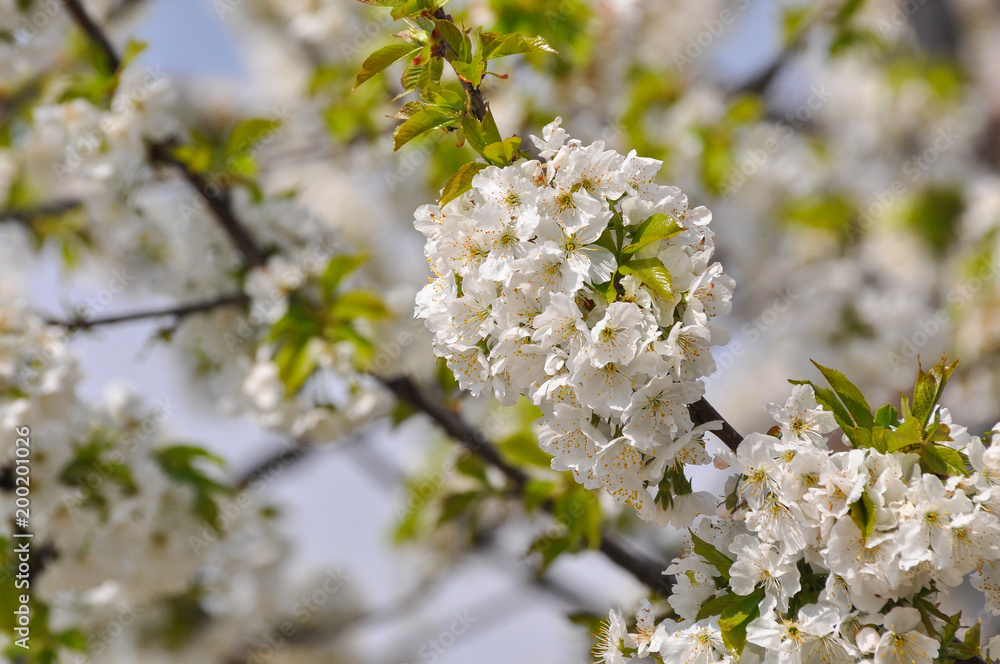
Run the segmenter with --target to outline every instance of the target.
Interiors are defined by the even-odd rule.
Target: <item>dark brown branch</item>
[[[185,163],[175,157],[171,149],[174,144],[178,142],[175,137],[149,145],[150,161],[169,165],[178,169],[187,181],[207,203],[217,221],[235,246],[242,254],[249,265],[258,266],[265,264],[267,257],[237,217],[233,209],[227,188],[219,186],[215,188],[203,174],[194,171]],[[122,61],[104,32],[91,18],[78,0],[62,0],[76,23],[101,50],[113,72],[121,67]]]
[[[297,439],[286,444],[280,449],[261,459],[246,470],[242,472],[234,482],[234,487],[239,490],[245,489],[256,480],[270,474],[275,467],[283,468],[300,460],[312,451],[313,445],[309,440]]]
[[[696,402],[688,405],[688,409],[695,424],[703,424],[714,421],[720,421],[722,424],[722,428],[713,432],[726,446],[735,451],[743,439],[743,436],[737,432],[733,426],[728,423],[725,419],[704,397]]]
[[[488,111],[488,106],[482,93],[478,87],[474,86],[469,82],[460,78],[460,82],[463,88],[468,94],[470,101],[470,109],[478,121],[482,122]],[[452,20],[451,15],[445,13],[442,8],[438,8],[433,14],[436,19],[441,20]],[[458,52],[454,45],[450,44],[442,35],[442,41],[453,54],[457,56]]]
[[[33,221],[40,218],[52,216],[58,216],[74,210],[80,207],[81,203],[75,200],[63,200],[46,203],[35,207],[27,208],[11,209],[0,211],[0,222],[7,221],[16,222],[29,227]]]
[[[481,457],[503,473],[519,493],[523,491],[530,478],[526,473],[503,460],[496,448],[482,433],[465,422],[458,413],[448,409],[427,397],[409,378],[379,379],[398,399],[428,416],[450,436],[471,452]],[[651,589],[666,594],[670,593],[669,578],[662,573],[667,564],[636,552],[602,532],[600,549],[609,559]],[[551,512],[551,504],[542,506]]]
[[[241,253],[248,264],[252,266],[261,266],[266,263],[267,257],[263,250],[258,247],[255,241],[237,217],[233,209],[228,189],[220,185],[212,185],[204,175],[193,170],[183,161],[174,156],[171,146],[174,141],[168,140],[150,144],[149,151],[151,161],[171,166],[179,170],[185,179],[207,203],[217,221],[229,237],[233,244]]]
[[[63,3],[77,25],[85,32],[89,39],[99,47],[105,57],[110,71],[115,72],[121,67],[122,62],[120,57],[105,33],[93,20],[78,0],[63,0]]]
[[[48,324],[62,326],[71,331],[86,330],[101,326],[140,321],[154,318],[167,317],[172,317],[179,320],[194,314],[208,312],[222,307],[243,305],[250,301],[244,293],[238,293],[223,296],[210,300],[156,309],[132,312],[104,317],[87,319],[80,317],[66,321],[50,320]]]

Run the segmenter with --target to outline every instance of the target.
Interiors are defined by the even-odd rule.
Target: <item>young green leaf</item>
[[[874,420],[871,409],[861,391],[841,372],[823,366],[814,361],[812,363],[819,369],[846,407],[857,425],[866,429],[871,429],[874,424]]]
[[[471,55],[471,50],[465,46],[470,43],[465,33],[453,22],[449,20],[434,18],[434,24],[440,36],[457,57],[459,61],[467,61]]]
[[[354,272],[367,258],[361,254],[341,254],[331,259],[320,280],[322,291],[325,299],[329,299],[331,295],[335,292],[346,276]]]
[[[867,490],[862,492],[861,499],[850,505],[850,516],[861,532],[865,541],[870,537],[874,530],[876,524],[877,514],[877,509],[875,504],[868,494]]]
[[[919,421],[922,427],[926,426],[934,409],[941,397],[950,376],[958,365],[958,360],[951,364],[947,364],[946,359],[943,359],[926,372],[918,367],[918,376],[914,390],[912,408],[913,414]]]
[[[482,56],[484,60],[496,59],[511,55],[533,52],[542,52],[557,53],[542,37],[527,38],[519,34],[503,34],[483,32],[482,37]]]
[[[423,47],[409,43],[395,43],[376,50],[366,59],[356,77],[355,83],[352,89],[356,88],[392,64],[408,56],[412,56]]]
[[[481,162],[471,162],[464,165],[448,180],[443,189],[441,197],[438,203],[441,207],[472,188],[472,178],[489,165]]]
[[[729,580],[730,568],[733,563],[732,559],[719,551],[714,546],[698,537],[689,528],[689,533],[692,540],[694,552],[716,568],[722,577]]]
[[[959,452],[951,448],[935,443],[926,443],[922,449],[922,459],[927,468],[933,473],[941,475],[969,475],[965,460]]]
[[[898,426],[900,421],[896,410],[891,404],[885,404],[876,411],[874,421],[876,426],[881,426],[888,429],[889,428]]]
[[[623,248],[621,253],[622,257],[630,257],[642,249],[658,241],[671,238],[683,230],[677,222],[671,215],[663,213],[655,213],[634,229],[631,238],[631,243]]]
[[[653,292],[666,300],[671,300],[673,296],[672,281],[671,275],[662,262],[655,258],[649,258],[630,261],[619,268],[620,273],[624,275],[632,274]]]
[[[723,642],[730,651],[738,656],[741,654],[746,643],[746,631],[748,624],[759,616],[759,604],[765,595],[763,589],[759,588],[752,593],[729,605],[721,614],[719,620],[719,626],[722,633]]]
[[[428,107],[418,111],[397,127],[393,134],[394,146],[394,152],[413,139],[436,129],[452,126],[457,122],[457,116],[453,113],[443,111],[435,107]]]
[[[888,453],[892,453],[911,445],[922,443],[920,423],[913,416],[909,416],[898,426],[896,430],[887,432],[886,437],[886,445]]]
[[[488,145],[497,142],[502,142],[503,140],[502,136],[498,128],[493,115],[491,111],[488,111],[482,122],[482,133],[484,141]]]

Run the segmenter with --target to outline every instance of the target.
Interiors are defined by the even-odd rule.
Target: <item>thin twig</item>
[[[519,493],[524,490],[530,478],[526,473],[503,460],[496,448],[480,431],[465,422],[458,413],[448,409],[427,397],[409,378],[399,377],[379,380],[401,401],[406,403],[428,416],[450,436],[469,450],[494,466],[511,482]],[[669,579],[662,573],[667,564],[636,552],[602,532],[600,549],[608,558],[652,590],[666,594],[670,593]],[[547,504],[542,507],[551,512],[552,506]]]
[[[175,140],[169,139],[148,145],[151,162],[169,165],[179,170],[185,179],[207,203],[217,221],[249,265],[257,267],[266,264],[267,254],[260,248],[234,212],[228,189],[219,185],[214,185],[202,174],[195,171],[186,163],[175,156],[171,147]]]
[[[185,163],[173,155],[172,146],[180,141],[174,137],[153,143],[149,147],[149,155],[152,162],[170,165],[178,169],[187,181],[207,203],[217,221],[250,266],[260,266],[266,263],[267,255],[257,244],[234,212],[228,191],[225,187],[214,187],[204,175],[193,170]],[[123,62],[104,32],[91,18],[78,0],[62,0],[77,24],[102,51],[112,71],[117,71]]]
[[[98,318],[88,318],[78,317],[67,321],[49,320],[48,324],[65,327],[69,331],[87,330],[98,327],[145,320],[169,316],[179,320],[198,313],[203,313],[227,306],[241,306],[249,301],[249,297],[242,293],[237,293],[223,296],[210,300],[149,310],[138,311]]]
[[[97,45],[105,56],[110,71],[114,72],[120,69],[122,60],[104,32],[89,15],[86,10],[78,0],[63,0],[63,3],[77,25],[85,32],[89,39]]]
[[[0,222],[9,221],[19,223],[26,226],[30,226],[32,222],[40,218],[61,215],[81,207],[80,201],[68,199],[49,202],[30,208],[17,208],[0,211]]]

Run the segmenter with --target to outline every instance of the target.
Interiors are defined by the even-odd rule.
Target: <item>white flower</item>
[[[737,556],[730,569],[730,586],[737,595],[750,595],[759,584],[765,591],[765,598],[760,605],[761,615],[766,615],[778,607],[782,613],[788,610],[788,599],[800,591],[799,572],[795,563],[785,559],[770,545],[748,535],[738,535],[729,550]]]
[[[940,645],[936,640],[916,630],[920,622],[920,611],[910,607],[896,607],[886,615],[884,624],[886,631],[882,634],[874,656],[874,664],[931,664],[938,654]]]
[[[789,444],[807,443],[817,446],[823,446],[825,442],[825,434],[835,430],[838,426],[831,412],[824,410],[817,404],[812,386],[807,384],[793,386],[792,395],[786,402],[784,408],[770,403],[766,408],[781,426],[782,441]]]
[[[608,306],[604,316],[594,327],[591,333],[593,343],[590,349],[591,360],[595,366],[602,366],[610,362],[627,364],[635,358],[639,342],[648,332],[647,318],[635,303],[615,302]]]
[[[622,648],[622,642],[628,635],[625,623],[620,614],[612,609],[609,613],[609,618],[606,623],[602,622],[601,629],[593,651],[594,658],[604,664],[625,664],[626,660],[623,655]]]
[[[925,474],[914,480],[910,487],[906,502],[900,509],[900,521],[897,542],[902,570],[907,570],[924,561],[945,560],[951,557],[952,539],[949,527],[952,515],[971,511],[972,503],[963,493],[949,491],[936,475]]]
[[[700,383],[690,382],[679,383],[668,377],[654,379],[634,393],[630,404],[622,417],[627,423],[623,429],[623,433],[639,450],[650,451],[667,439],[674,439],[691,429],[691,423],[687,405],[698,400],[703,395]]]
[[[665,634],[658,637],[659,652],[665,662],[675,662],[687,664],[710,664],[732,660],[724,645],[721,632],[716,624],[710,620],[702,620],[685,629],[669,634]]]

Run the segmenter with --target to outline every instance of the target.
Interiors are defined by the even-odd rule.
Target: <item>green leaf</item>
[[[441,197],[438,202],[441,207],[471,189],[473,177],[489,165],[481,162],[471,162],[464,165],[448,180],[443,189]]]
[[[224,155],[228,160],[252,152],[257,145],[276,131],[283,124],[280,120],[268,118],[247,118],[237,123],[229,133],[224,151]]]
[[[462,126],[465,138],[469,146],[478,154],[485,157],[484,150],[486,143],[483,133],[483,125],[470,113],[463,114]]]
[[[486,65],[481,56],[481,52],[477,52],[470,62],[452,60],[451,64],[456,74],[463,81],[470,84],[474,89],[479,87],[486,72]]]
[[[843,194],[836,193],[832,194],[816,194],[799,198],[789,198],[780,208],[778,215],[783,222],[789,225],[834,232],[838,234],[845,233],[852,229],[852,223],[857,215],[859,203]]]
[[[694,552],[716,568],[724,579],[728,580],[730,577],[730,568],[733,563],[732,559],[721,552],[709,543],[703,540],[696,535],[689,528],[689,532],[693,544]]]
[[[72,650],[83,653],[86,653],[88,649],[88,641],[86,635],[78,629],[73,628],[60,632],[54,635],[54,639],[59,643]]]
[[[403,95],[415,89],[428,90],[436,85],[441,76],[443,65],[443,60],[432,57],[430,46],[425,46],[422,52],[413,58],[411,62],[407,64],[402,73],[400,81],[403,88]]]
[[[279,374],[288,394],[296,394],[318,368],[318,357],[315,346],[307,341],[296,344],[289,343],[280,347],[274,355],[274,360],[279,370]]]
[[[874,424],[874,420],[871,409],[861,391],[841,372],[823,366],[814,361],[812,363],[819,369],[846,407],[857,425],[866,429],[871,429]]]
[[[453,49],[457,56],[459,62],[467,62],[471,56],[471,52],[470,43],[465,33],[451,20],[433,19],[436,28],[441,38]]]
[[[876,505],[865,489],[862,493],[861,498],[850,506],[850,513],[851,517],[861,532],[865,541],[870,537],[874,530],[876,524],[877,512]]]
[[[744,596],[737,595],[733,593],[729,593],[711,599],[702,604],[696,616],[696,620],[699,621],[712,616],[719,615],[725,610],[734,604],[742,601]]]
[[[958,365],[958,360],[951,364],[947,364],[946,359],[943,359],[926,372],[918,367],[918,376],[914,390],[912,407],[912,411],[922,427],[926,426],[934,409],[941,397],[950,376]]]
[[[391,5],[393,8],[391,12],[391,17],[399,21],[399,19],[423,13],[429,13],[446,4],[447,0],[406,0],[400,3]]]
[[[410,141],[424,134],[437,129],[453,126],[457,120],[457,116],[453,113],[442,111],[432,107],[428,107],[418,111],[396,128],[393,134],[394,146],[394,152]]]
[[[156,458],[163,471],[176,481],[191,486],[194,490],[194,512],[217,532],[221,526],[218,518],[219,510],[215,495],[227,489],[208,476],[198,465],[199,461],[206,460],[219,465],[223,465],[223,459],[197,446],[185,445],[176,445],[158,451]]]
[[[498,142],[504,141],[498,128],[491,110],[488,110],[482,122],[482,133],[484,141],[487,145]]]
[[[539,553],[542,557],[540,571],[544,571],[562,554],[570,550],[574,542],[567,536],[552,537],[543,534],[534,541],[529,548],[529,552],[534,553]]]
[[[359,0],[364,3],[375,6],[386,7],[396,7],[405,4],[407,0]]]
[[[904,421],[910,419],[912,416],[912,411],[910,407],[909,398],[904,394],[900,394],[900,416]]]
[[[600,284],[594,284],[593,289],[596,293],[600,294],[608,304],[609,304],[617,299],[617,293],[613,279]]]
[[[886,434],[887,452],[892,453],[911,445],[922,443],[920,422],[912,415],[907,417],[894,431],[890,431]]]
[[[226,463],[222,458],[200,447],[191,445],[176,445],[157,451],[157,458],[162,467],[168,472],[173,469],[186,468],[197,460],[202,459],[209,461],[216,465],[222,466]]]
[[[353,90],[392,64],[406,57],[414,54],[422,48],[411,43],[394,43],[379,49],[368,56],[362,65],[361,70],[357,73]]]
[[[680,233],[682,229],[675,218],[668,214],[659,212],[654,214],[633,230],[631,236],[631,243],[623,248],[621,252],[622,257],[630,257],[642,249],[658,241],[668,239]]]
[[[898,426],[900,421],[896,410],[891,404],[885,404],[876,411],[874,421],[875,425],[883,427],[887,429]]]
[[[671,275],[661,261],[655,258],[633,260],[619,267],[619,272],[624,275],[634,274],[648,289],[666,300],[671,300],[673,296]]]
[[[951,448],[935,443],[926,443],[922,449],[922,459],[927,468],[932,472],[939,475],[969,475],[965,460],[959,452]]]
[[[323,292],[324,300],[328,300],[337,289],[346,277],[355,271],[365,262],[366,258],[363,254],[344,254],[336,256],[330,260],[320,280],[321,286]]]
[[[441,511],[437,523],[440,525],[460,518],[473,509],[480,501],[483,496],[480,491],[468,491],[449,494],[442,499]]]
[[[748,624],[759,616],[759,604],[765,595],[763,589],[759,588],[752,593],[731,604],[722,611],[719,620],[719,626],[722,633],[723,641],[727,648],[734,654],[740,656],[746,643],[746,630]]]
[[[363,290],[354,290],[343,294],[334,301],[331,307],[331,315],[337,319],[353,320],[359,318],[376,320],[389,315],[389,311],[378,295],[372,292]]]
[[[565,525],[568,530],[568,535],[575,551],[586,547],[595,549],[599,546],[601,539],[600,529],[601,509],[596,494],[576,484],[571,484],[567,490],[557,498],[554,506],[553,513],[557,521]]]
[[[542,52],[557,53],[542,37],[525,37],[519,34],[503,34],[482,32],[482,54],[483,60],[495,59],[511,55],[533,52]]]
[[[501,142],[496,142],[486,145],[483,151],[483,156],[496,165],[501,166],[506,166],[511,164],[517,157],[521,139],[515,136],[507,139]]]
[[[539,447],[537,437],[529,430],[521,430],[505,438],[498,443],[498,447],[508,460],[517,465],[527,465],[545,468],[549,468],[551,464],[551,456],[545,452]]]
[[[963,639],[964,644],[974,649],[976,654],[978,654],[981,646],[981,620],[977,620],[976,624],[970,627],[966,632]]]
[[[137,57],[147,49],[148,45],[146,42],[131,39],[127,44],[122,54],[121,63],[121,69],[123,69],[133,62]]]
[[[533,512],[551,499],[555,490],[556,486],[555,482],[535,479],[530,479],[525,485],[523,492],[523,500],[525,508],[528,512]]]

